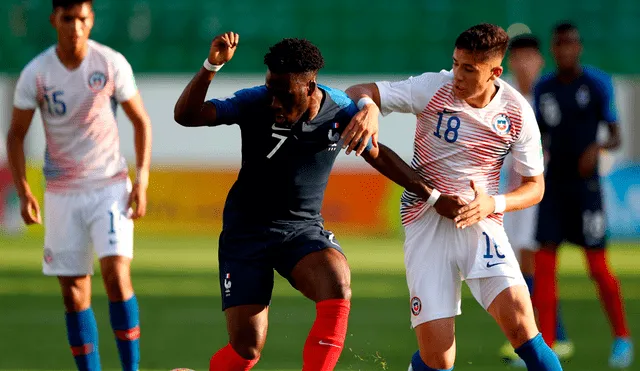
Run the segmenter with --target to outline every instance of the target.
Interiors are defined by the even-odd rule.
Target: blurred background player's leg
[[[610,323],[614,340],[609,361],[610,366],[616,368],[625,368],[630,366],[633,360],[633,347],[624,309],[624,305],[619,282],[615,275],[611,270],[606,258],[606,251],[603,249],[585,249],[585,251],[588,263],[590,276],[597,286],[600,300]]]
[[[65,318],[68,340],[78,371],[97,371],[101,370],[100,359],[98,347],[98,330],[96,320],[91,305],[91,279],[89,275],[84,276],[58,276],[62,292],[65,309]]]
[[[97,190],[92,198],[93,202],[85,209],[86,214],[91,216],[87,219],[92,221],[89,227],[94,248],[100,260],[102,276],[109,302],[110,321],[115,338],[123,371],[138,371],[140,359],[140,349],[139,342],[140,334],[138,302],[134,292],[131,280],[131,261],[133,257],[133,220],[127,217],[127,207],[126,203],[131,189],[131,184],[128,180]]]

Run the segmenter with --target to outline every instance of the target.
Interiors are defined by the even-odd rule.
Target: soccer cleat
[[[507,342],[500,348],[499,352],[501,360],[506,364],[511,364],[521,358],[515,353],[514,347],[513,349],[512,345],[508,342]]]
[[[623,338],[617,337],[614,341],[610,358],[609,359],[609,367],[617,369],[622,369],[630,367],[633,361],[633,345],[630,338]]]
[[[565,340],[563,341],[557,341],[554,343],[553,350],[556,354],[560,361],[565,361],[573,357],[575,350],[574,343],[570,340]]]

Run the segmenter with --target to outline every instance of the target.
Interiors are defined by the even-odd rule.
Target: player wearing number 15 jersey
[[[404,248],[407,280],[411,296],[411,321],[418,339],[419,349],[413,356],[410,370],[448,370],[453,367],[455,354],[454,319],[460,312],[461,279],[465,279],[475,298],[494,318],[530,370],[560,370],[561,366],[553,351],[545,344],[537,328],[528,291],[502,224],[502,213],[529,207],[540,201],[544,190],[542,150],[539,131],[532,108],[521,94],[499,78],[503,70],[501,65],[508,43],[507,33],[497,25],[481,24],[466,30],[456,39],[452,72],[428,73],[402,81],[357,85],[346,90],[353,100],[370,100],[353,120],[377,120],[378,112],[386,115],[392,112],[413,113],[417,118],[412,166],[434,190],[426,201],[406,190],[402,198],[401,214],[406,236]],[[522,183],[517,189],[505,195],[497,195],[501,166],[509,150],[513,155],[516,171],[521,175]],[[467,205],[451,208],[452,195],[459,197]]]
[[[335,236],[324,228],[320,211],[330,172],[343,144],[340,135],[359,108],[342,92],[316,83],[317,71],[325,65],[320,50],[307,40],[285,39],[271,47],[264,60],[268,68],[265,85],[237,91],[232,97],[203,101],[211,80],[222,65],[231,59],[238,45],[239,35],[227,33],[214,38],[207,60],[183,92],[175,107],[175,120],[183,126],[212,126],[238,124],[242,137],[242,165],[237,178],[228,195],[223,214],[223,229],[219,241],[219,266],[222,301],[230,335],[229,344],[214,354],[210,361],[210,370],[221,371],[249,370],[257,363],[266,339],[269,306],[274,282],[274,269],[305,296],[316,303],[316,318],[304,347],[302,371],[329,371],[334,369],[344,345],[350,304],[350,274],[348,265]],[[362,156],[375,168],[402,186],[424,197],[429,194],[418,174],[386,147],[369,144]]]
[[[97,327],[91,305],[91,277],[95,252],[99,259],[109,302],[110,317],[119,352],[123,370],[137,371],[139,362],[139,336],[138,305],[130,279],[130,264],[133,254],[133,220],[145,214],[151,144],[150,122],[135,84],[131,67],[123,56],[112,49],[88,39],[94,20],[92,2],[87,0],[52,0],[53,11],[49,19],[57,32],[58,42],[33,59],[22,71],[16,87],[11,125],[8,137],[8,153],[14,181],[20,195],[23,218],[27,224],[41,223],[38,202],[31,192],[25,174],[24,140],[36,109],[40,110],[46,137],[44,168],[46,183],[44,218],[45,227],[43,269],[44,274],[58,277],[64,301],[69,344],[79,370],[100,370]],[[115,109],[119,102],[134,126],[138,177],[133,186],[129,180],[127,165],[120,151]],[[135,210],[129,209],[135,203]]]

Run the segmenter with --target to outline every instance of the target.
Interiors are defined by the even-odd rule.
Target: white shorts
[[[519,259],[519,250],[538,251],[538,243],[535,238],[536,234],[538,211],[538,205],[526,209],[505,213],[504,218],[504,227],[510,242]]]
[[[118,255],[133,258],[133,220],[127,217],[127,202],[132,186],[128,180],[90,191],[62,193],[45,192],[44,201],[44,215],[45,237],[43,263],[43,274],[53,276],[78,276],[93,274],[93,251],[99,258]]]
[[[442,217],[430,207],[423,215],[405,228],[405,239],[404,250],[407,281],[410,293],[411,322],[413,327],[436,319],[452,317],[461,314],[461,282],[465,279],[475,298],[486,310],[500,292],[509,287],[525,284],[518,262],[502,227],[489,219],[462,230],[456,228],[452,220]]]

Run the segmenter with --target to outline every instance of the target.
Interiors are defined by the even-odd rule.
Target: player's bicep
[[[35,111],[34,109],[25,109],[14,107],[13,108],[10,126],[8,134],[8,140],[16,139],[19,140],[24,140],[25,137],[31,125],[32,121]]]
[[[413,113],[412,90],[412,78],[406,80],[393,82],[385,81],[376,82],[375,84],[379,93],[379,105],[381,113],[385,116],[393,112],[406,113]]]

